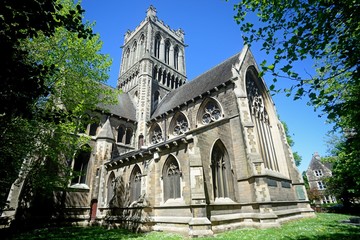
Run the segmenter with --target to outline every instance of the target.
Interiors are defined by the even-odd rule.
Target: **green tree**
[[[4,116],[11,116],[10,121],[4,120],[1,126],[0,163],[4,166],[9,166],[5,163],[11,163],[11,166],[1,169],[5,174],[0,176],[1,187],[3,194],[3,202],[10,186],[17,176],[21,165],[25,174],[30,196],[40,195],[47,196],[55,189],[64,189],[68,185],[71,170],[68,166],[76,153],[88,140],[86,137],[80,137],[78,133],[83,131],[89,120],[89,114],[97,110],[100,103],[104,105],[114,103],[115,99],[108,88],[101,85],[108,77],[107,73],[111,62],[108,56],[99,53],[102,44],[98,35],[83,36],[81,31],[70,29],[65,25],[55,25],[51,34],[38,30],[34,35],[21,40],[16,47],[20,51],[28,53],[21,59],[35,69],[39,64],[51,70],[40,76],[40,88],[46,89],[46,94],[35,95],[33,100],[28,100],[23,103],[32,107],[25,109],[31,114],[23,114],[22,110]],[[82,22],[82,10],[71,0],[59,0],[52,3],[62,8],[56,8],[54,15],[59,16],[65,16],[70,13],[83,24],[82,28],[91,33],[92,24]],[[23,94],[20,90],[14,96]],[[32,77],[24,75],[24,79]],[[37,63],[33,67],[30,63]],[[23,160],[27,163],[22,166]]]
[[[290,134],[288,127],[286,123],[282,121],[282,122],[284,129],[287,141],[290,147],[293,147],[295,143],[294,142]],[[295,165],[298,166],[301,164],[302,158],[299,154],[298,152],[293,152],[294,162],[295,160]]]
[[[4,119],[10,120],[13,115],[20,116],[30,117],[32,113],[32,104],[37,101],[38,97],[47,95],[50,90],[46,86],[44,82],[47,76],[51,74],[54,70],[53,66],[49,66],[45,65],[40,62],[35,62],[28,58],[29,52],[25,49],[20,48],[21,41],[25,39],[30,39],[35,37],[40,33],[46,36],[52,36],[57,27],[63,26],[70,31],[77,33],[79,37],[84,38],[91,36],[91,29],[85,27],[80,16],[83,11],[79,4],[70,11],[66,11],[59,12],[62,6],[60,1],[48,0],[29,0],[25,1],[15,0],[3,0],[0,4],[0,51],[3,59],[7,59],[0,66],[0,100],[2,104],[0,106],[0,116]]]
[[[332,182],[336,182],[336,186],[344,186],[352,192],[352,197],[360,197],[359,192],[354,189],[359,189],[360,175],[358,171],[354,171],[360,162],[360,111],[358,107],[360,102],[360,4],[356,1],[352,0],[330,1],[326,0],[310,1],[262,1],[242,0],[235,5],[236,14],[235,19],[244,35],[244,42],[250,45],[255,42],[260,42],[264,52],[274,55],[273,61],[268,64],[265,60],[261,65],[263,73],[267,72],[273,75],[274,84],[270,85],[271,90],[278,92],[283,91],[289,96],[293,96],[295,100],[305,96],[309,96],[309,104],[318,109],[322,110],[330,122],[334,124],[336,130],[344,135],[343,142],[336,148]],[[305,59],[312,59],[317,74],[305,79],[302,74],[294,70],[294,65]],[[289,88],[276,90],[276,81],[280,78],[291,79]],[[259,21],[257,25],[248,19],[249,14],[255,14]],[[349,199],[345,191],[341,191],[340,198]],[[351,181],[344,180],[351,176]]]

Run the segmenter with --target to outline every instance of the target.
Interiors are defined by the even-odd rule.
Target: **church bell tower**
[[[140,135],[146,135],[146,122],[150,119],[151,115],[166,94],[186,83],[185,54],[184,33],[182,29],[174,30],[156,17],[156,9],[151,5],[147,10],[146,17],[134,31],[128,30],[125,35],[122,56],[122,60],[117,84],[119,89],[130,96],[136,109],[136,116],[138,124],[136,136],[136,141],[138,141]]]

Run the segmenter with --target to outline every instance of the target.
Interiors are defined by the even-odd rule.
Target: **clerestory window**
[[[176,136],[182,135],[182,134],[186,133],[189,129],[189,125],[187,120],[184,114],[180,112],[179,112],[175,114],[170,124],[170,129],[172,129],[172,134]]]
[[[151,132],[150,139],[152,144],[156,144],[162,142],[163,140],[162,132],[161,129],[157,123],[153,128],[153,130]]]
[[[222,114],[219,105],[212,99],[208,99],[207,98],[206,103],[200,111],[201,111],[201,113],[199,117],[202,124],[206,125],[219,120],[220,119]]]

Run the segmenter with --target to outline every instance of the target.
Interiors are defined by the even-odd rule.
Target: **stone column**
[[[191,211],[193,215],[189,223],[189,236],[212,236],[211,223],[207,216],[206,206],[207,207],[205,192],[205,184],[204,179],[202,162],[200,152],[200,150],[197,146],[197,139],[194,139],[194,143],[191,144],[189,152],[190,160],[190,178],[191,200]]]

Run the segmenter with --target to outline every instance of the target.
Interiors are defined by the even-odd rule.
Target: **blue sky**
[[[115,87],[120,65],[122,45],[124,41],[124,34],[128,29],[133,30],[145,18],[147,8],[152,4],[157,10],[157,16],[173,29],[183,29],[185,33],[185,42],[188,46],[185,50],[187,78],[191,80],[240,51],[243,47],[242,35],[240,30],[233,18],[235,14],[232,7],[236,1],[214,0],[184,0],[180,1],[160,0],[82,0],[82,6],[85,10],[85,20],[96,23],[94,31],[100,34],[103,45],[102,52],[110,55],[113,62],[110,72],[110,77],[108,81],[108,85]],[[301,172],[306,170],[313,153],[317,152],[322,156],[326,155],[325,135],[332,127],[325,123],[326,117],[318,118],[319,112],[314,112],[313,108],[306,105],[306,99],[295,101],[281,94],[277,94],[273,98],[279,115],[282,121],[286,122],[295,143],[293,150],[298,152],[302,156],[303,160],[299,168]],[[250,47],[258,64],[265,60],[271,61],[270,57],[260,50],[260,46],[255,44]],[[296,67],[303,76],[313,72],[311,62],[304,62]],[[281,87],[289,84],[288,80],[278,80]],[[269,87],[272,78],[266,75],[265,80]]]

